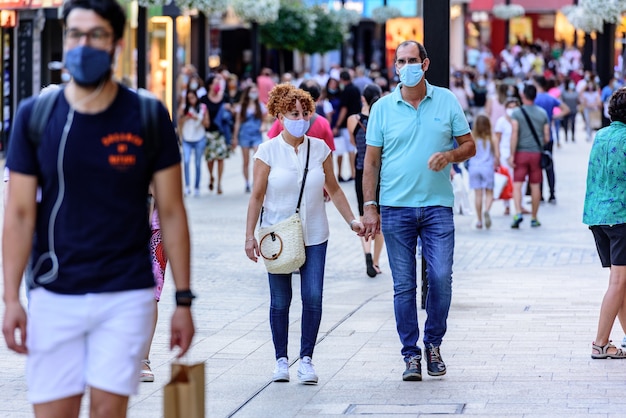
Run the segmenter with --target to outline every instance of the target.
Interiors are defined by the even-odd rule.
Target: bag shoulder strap
[[[303,196],[304,188],[308,172],[309,159],[310,155],[310,138],[307,136],[304,137],[307,142],[307,153],[305,166],[302,183],[296,208],[296,213],[299,213],[301,203]],[[264,207],[262,207],[261,210],[259,224],[262,224],[262,220],[264,211]]]
[[[31,143],[37,147],[40,145],[43,133],[48,122],[57,99],[63,90],[63,87],[62,87],[42,94],[36,98],[28,124],[28,137]]]
[[[358,113],[359,116],[357,120],[358,124],[364,132],[365,134],[366,132],[366,127],[363,123],[362,121],[363,117],[365,117],[367,121],[368,116],[365,115],[361,113]],[[356,134],[356,129],[355,132]]]
[[[302,183],[301,187],[298,201],[296,209],[296,213],[299,213],[301,203],[303,195],[304,189],[305,184],[308,172],[309,159],[310,155],[310,140],[311,139],[306,136],[305,135],[305,139],[307,142],[307,154],[305,166]]]
[[[527,113],[523,108],[524,107],[520,106],[520,110],[524,116],[525,119],[528,125],[535,140],[540,148],[540,149],[544,149],[538,137],[537,132],[536,132],[533,124],[532,124],[530,119]]]
[[[151,164],[156,158],[160,144],[160,136],[158,118],[159,102],[150,92],[141,88],[137,90],[139,100],[141,123],[141,131],[142,135],[145,140],[144,145],[144,151],[147,159]]]

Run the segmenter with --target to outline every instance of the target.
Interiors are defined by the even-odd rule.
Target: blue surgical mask
[[[77,84],[85,86],[91,86],[99,84],[107,75],[111,69],[111,55],[108,51],[94,48],[87,46],[79,46],[66,52],[65,61],[65,66],[72,77]]]
[[[424,74],[422,67],[422,63],[418,63],[416,64],[407,64],[400,68],[399,73],[400,80],[403,86],[409,87],[413,87],[417,85],[422,79]]]
[[[299,138],[303,136],[308,130],[310,125],[308,120],[302,119],[298,119],[292,120],[285,117],[283,119],[283,125],[287,132],[293,136]]]

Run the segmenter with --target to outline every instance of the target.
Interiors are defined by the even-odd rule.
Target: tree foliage
[[[308,54],[320,53],[321,54],[340,48],[343,38],[340,26],[334,17],[321,7],[316,6],[309,9],[309,13],[315,17],[315,28],[312,33],[306,34],[297,49]]]
[[[304,36],[308,36],[309,24],[309,20],[307,16],[307,11],[301,3],[287,0],[281,2],[278,19],[271,23],[260,25],[259,29],[260,39],[261,43],[267,47],[272,49],[287,50],[295,50],[302,45],[302,40]]]

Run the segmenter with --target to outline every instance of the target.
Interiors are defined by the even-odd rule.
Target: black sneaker
[[[421,366],[421,354],[419,354],[406,358],[405,357],[406,369],[403,373],[402,377],[403,381],[422,381]]]
[[[429,344],[425,349],[426,354],[428,374],[431,376],[441,376],[446,374],[446,366],[441,357],[439,347],[436,347],[431,344]]]

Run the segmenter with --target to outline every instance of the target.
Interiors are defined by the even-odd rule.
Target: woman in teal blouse
[[[589,160],[586,192],[582,222],[588,225],[593,234],[602,266],[610,268],[609,285],[602,302],[596,339],[592,344],[592,359],[626,358],[626,351],[614,346],[609,339],[615,318],[618,317],[626,333],[626,157],[626,88],[622,88],[614,92],[609,104],[609,113],[612,122],[609,126],[598,131],[591,150]]]

